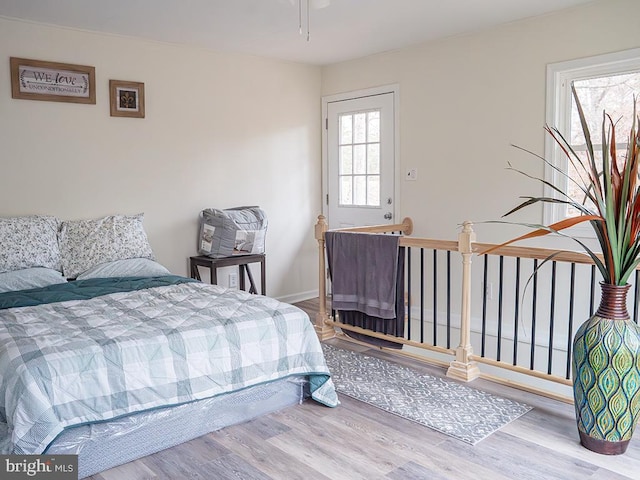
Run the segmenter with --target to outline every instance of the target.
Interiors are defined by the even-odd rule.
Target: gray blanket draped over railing
[[[399,246],[399,236],[378,234],[329,231],[325,235],[326,248],[332,285],[332,308],[338,312],[341,322],[366,329],[399,337],[404,336],[404,249]],[[401,344],[351,332],[344,330],[347,335],[381,346],[401,348]]]

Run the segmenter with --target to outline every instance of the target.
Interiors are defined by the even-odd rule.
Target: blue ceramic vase
[[[588,449],[601,454],[615,455],[624,453],[631,438],[640,412],[640,327],[630,320],[626,305],[626,297],[630,285],[621,286],[602,284],[602,297],[600,305],[596,313],[577,330],[573,343],[573,389],[577,424],[582,445]]]

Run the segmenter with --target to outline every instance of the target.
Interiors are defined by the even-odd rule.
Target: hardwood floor
[[[95,480],[180,479],[251,480],[271,479],[296,480],[334,479],[339,480],[373,479],[410,480],[424,479],[489,480],[523,479],[594,480],[640,479],[640,440],[632,440],[626,454],[612,457],[595,454],[580,446],[574,417],[573,406],[484,380],[479,379],[467,385],[532,405],[533,410],[473,446],[340,394],[341,406],[331,409],[309,401],[240,425],[233,426],[91,477]],[[395,361],[432,375],[444,375],[443,369],[423,364],[407,358],[398,359],[383,351],[358,346],[340,339],[328,341],[337,346],[354,349]],[[314,315],[315,302],[307,301],[297,305]]]

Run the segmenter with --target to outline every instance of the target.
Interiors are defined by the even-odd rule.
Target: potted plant
[[[578,428],[582,445],[591,450],[605,454],[624,454],[640,414],[640,328],[630,320],[626,305],[626,298],[629,287],[627,281],[640,262],[640,183],[639,179],[640,137],[634,99],[634,116],[628,138],[626,154],[616,151],[616,125],[608,114],[603,113],[601,159],[597,158],[586,119],[576,91],[572,85],[572,93],[575,100],[586,144],[586,159],[581,158],[557,129],[548,126],[544,128],[561,149],[582,179],[571,178],[564,172],[560,172],[584,194],[586,202],[579,202],[572,198],[561,188],[542,179],[536,178],[557,193],[556,197],[529,197],[505,215],[509,215],[521,209],[537,203],[551,202],[570,205],[582,214],[550,225],[529,225],[533,231],[501,245],[552,233],[563,235],[575,240],[593,260],[603,278],[601,303],[595,314],[579,327],[573,342],[573,390]],[[596,253],[581,241],[561,231],[582,222],[590,222],[602,252]],[[547,164],[554,168],[546,159],[540,157]]]

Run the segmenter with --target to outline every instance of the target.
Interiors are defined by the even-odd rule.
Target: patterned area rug
[[[338,392],[418,423],[473,445],[497,430],[531,410],[530,406],[471,388],[454,381],[427,375],[406,367],[370,356],[323,344],[326,360],[332,374],[332,378]]]

